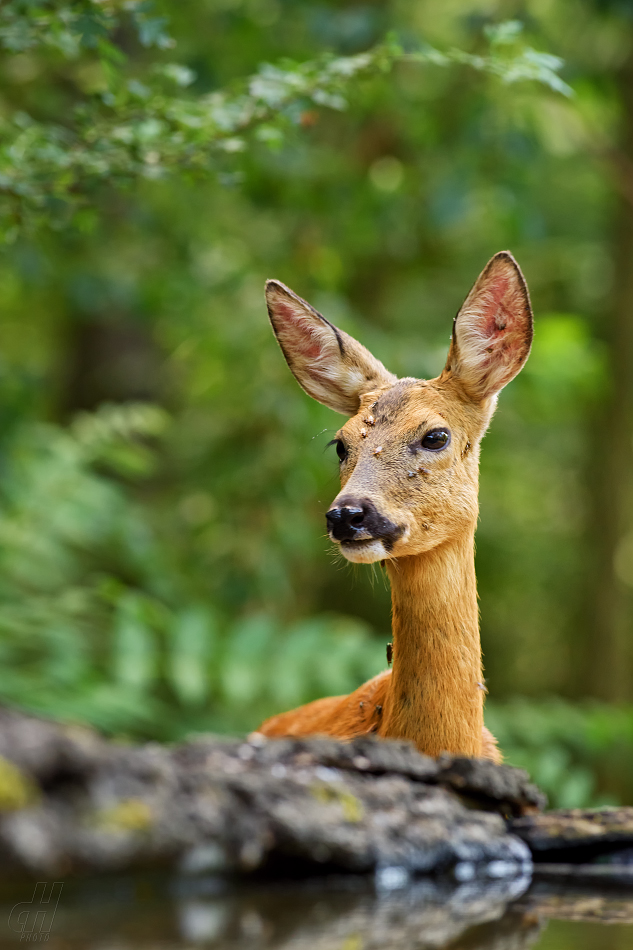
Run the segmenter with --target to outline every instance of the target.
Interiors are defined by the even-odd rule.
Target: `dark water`
[[[240,950],[458,950],[633,950],[633,888],[591,888],[559,886],[537,881],[527,888],[525,882],[454,885],[425,880],[394,889],[395,882],[340,877],[328,881],[231,886],[212,879],[194,882],[147,876],[62,882],[53,890],[51,881],[39,884],[5,881],[0,887],[0,948],[9,950],[29,944],[44,945],[52,950],[178,950],[200,947]]]

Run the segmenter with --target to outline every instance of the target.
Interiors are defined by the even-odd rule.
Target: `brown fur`
[[[358,562],[385,561],[392,588],[394,670],[381,673],[348,696],[323,699],[267,720],[258,731],[269,736],[327,735],[345,739],[368,733],[412,740],[422,752],[435,756],[444,751],[501,761],[495,740],[483,726],[483,685],[474,558],[474,536],[478,513],[479,446],[495,407],[497,392],[521,369],[529,352],[533,328],[526,285],[513,257],[503,251],[487,265],[457,316],[447,366],[436,380],[396,379],[355,341],[345,337],[283,285],[269,281],[268,296],[270,317],[289,365],[303,386],[316,398],[353,416],[338,433],[348,453],[341,467],[342,489],[332,506],[341,508],[357,499],[367,500],[399,530],[388,542],[372,536],[340,546],[348,559]],[[435,427],[451,430],[451,444],[437,454],[422,449],[420,439]]]
[[[390,736],[381,728],[385,703],[390,690],[392,674],[391,670],[386,670],[365,683],[352,693],[348,695],[319,699],[299,708],[269,718],[259,728],[258,733],[271,737],[299,737],[311,735],[323,735],[344,740],[349,740],[367,734],[376,734],[385,738]],[[477,754],[500,763],[502,758],[495,739],[487,728],[483,726],[481,748]]]

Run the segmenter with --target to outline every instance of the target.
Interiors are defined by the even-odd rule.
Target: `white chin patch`
[[[372,563],[377,561],[381,561],[388,557],[388,553],[385,548],[383,542],[379,540],[370,540],[365,542],[341,543],[340,548],[344,556],[350,561],[356,563]]]

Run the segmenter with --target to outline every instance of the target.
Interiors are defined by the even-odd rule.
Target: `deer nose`
[[[366,512],[364,507],[345,506],[330,509],[326,514],[326,519],[329,533],[336,541],[353,540],[365,527],[365,516]]]

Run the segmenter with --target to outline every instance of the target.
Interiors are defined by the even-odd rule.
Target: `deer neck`
[[[457,542],[446,543],[424,554],[396,559],[387,565],[392,588],[393,626],[393,666],[389,693],[386,697],[381,736],[411,739],[422,752],[435,756],[444,751],[479,757],[482,751],[483,706],[482,667],[474,558],[474,539],[472,535]]]

